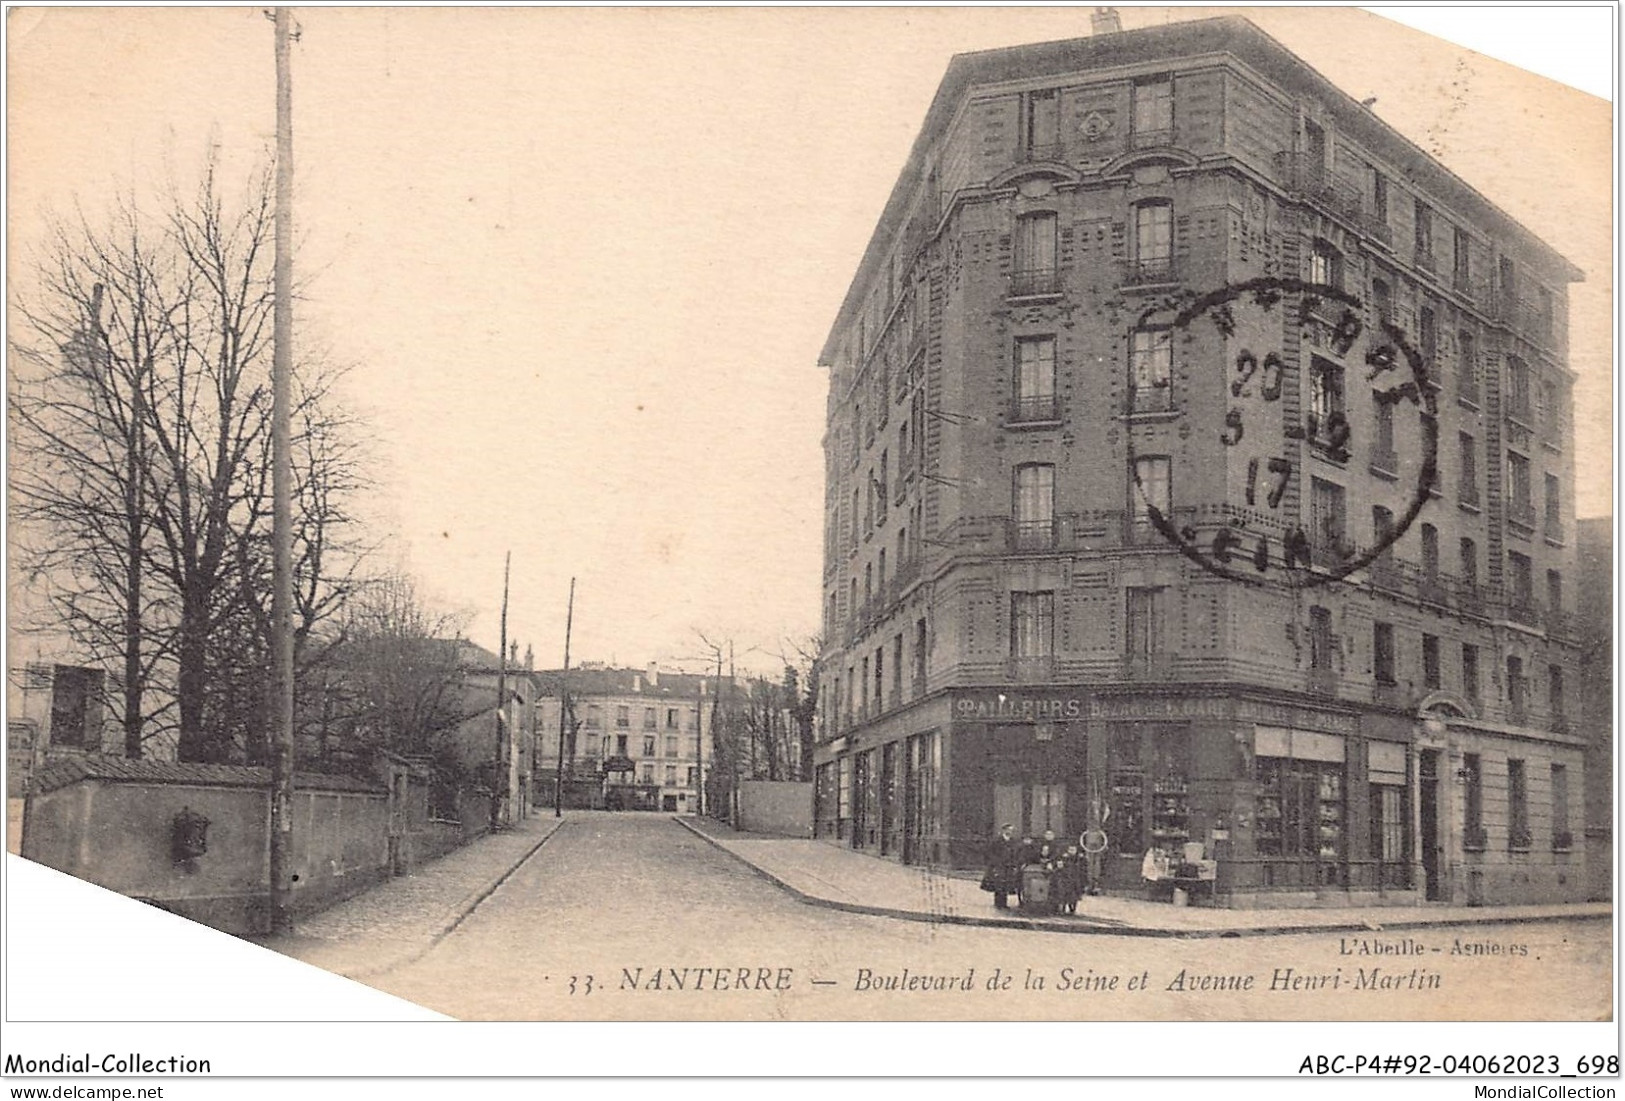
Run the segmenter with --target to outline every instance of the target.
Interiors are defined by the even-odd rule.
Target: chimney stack
[[[1091,30],[1093,35],[1101,35],[1121,32],[1122,28],[1118,10],[1114,7],[1097,7],[1091,16]]]
[[[657,687],[659,683],[658,664],[655,662],[649,662],[647,669],[647,681],[652,688]]]

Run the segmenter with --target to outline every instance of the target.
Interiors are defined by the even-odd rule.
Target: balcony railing
[[[1010,272],[1010,297],[1027,297],[1058,294],[1060,290],[1059,271],[1054,268]]]
[[[1059,399],[1053,395],[1045,396],[1024,396],[1013,399],[1009,424],[1019,424],[1051,422],[1059,420]]]
[[[1533,531],[1536,525],[1534,509],[1532,503],[1515,501],[1509,503],[1507,507],[1507,519],[1509,523],[1516,524]]]
[[[1125,414],[1172,411],[1173,407],[1171,384],[1167,381],[1161,381],[1147,386],[1131,385],[1127,394]]]
[[[1539,610],[1529,598],[1514,597],[1506,602],[1505,610],[1508,620],[1525,626],[1536,627],[1542,626],[1542,617]]]
[[[1179,282],[1181,277],[1176,259],[1172,255],[1163,257],[1141,257],[1125,262],[1123,286],[1140,286],[1169,284]]]
[[[1275,160],[1277,173],[1288,190],[1301,199],[1314,204],[1331,214],[1358,224],[1364,224],[1365,216],[1362,197],[1358,189],[1334,177],[1322,162],[1303,153],[1284,151],[1276,154]]]
[[[1056,524],[1053,518],[1040,520],[1011,520],[1009,529],[1008,544],[1012,550],[1021,551],[1053,550],[1056,545]]]

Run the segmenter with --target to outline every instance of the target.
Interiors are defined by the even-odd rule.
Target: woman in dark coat
[[[1008,895],[1019,893],[1023,855],[1021,845],[1013,838],[1013,825],[1007,824],[1001,827],[999,836],[991,844],[987,855],[986,868],[981,884],[981,888],[994,894],[995,908],[1001,910],[1008,909]]]

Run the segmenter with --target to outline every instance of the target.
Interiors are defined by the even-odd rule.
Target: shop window
[[[1188,789],[1188,732],[1182,727],[1157,726],[1152,730],[1152,773],[1151,840],[1154,846],[1178,854],[1184,843],[1190,840]]]
[[[1337,880],[1336,863],[1342,859],[1344,832],[1344,766],[1327,761],[1261,756],[1255,758],[1256,810],[1255,849],[1259,856],[1315,861],[1327,865],[1309,885],[1329,884]]]
[[[1108,768],[1110,777],[1112,815],[1109,833],[1118,852],[1140,852],[1146,847],[1144,806],[1147,795],[1145,771],[1140,754],[1139,731],[1137,726],[1124,724],[1110,727],[1108,746]]]
[[[1191,838],[1189,800],[1189,728],[1178,724],[1115,724],[1108,730],[1108,764],[1111,814],[1107,828],[1114,850],[1134,854],[1154,847],[1175,853]]]
[[[837,837],[844,840],[850,837],[852,811],[853,781],[853,758],[847,755],[839,760],[837,804]]]

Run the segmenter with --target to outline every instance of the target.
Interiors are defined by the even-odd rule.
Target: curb
[[[424,941],[413,946],[396,957],[377,965],[352,972],[341,972],[345,977],[360,981],[378,976],[418,961],[426,955],[455,930],[487,899],[493,894],[552,838],[564,824],[565,820],[560,818],[499,875],[489,883],[465,896],[453,909],[437,930]]]
[[[1329,924],[1262,925],[1223,929],[1199,929],[1187,930],[1132,925],[1107,919],[1089,919],[1090,924],[995,916],[939,914],[846,902],[808,894],[758,865],[684,819],[674,818],[680,825],[804,904],[840,911],[926,923],[1005,928],[1065,934],[1181,939],[1205,939],[1359,932],[1374,932],[1372,925],[1360,920]],[[1397,919],[1377,923],[1382,931],[1431,927],[1612,919],[1612,911],[1602,913],[1546,914],[1523,916],[1495,916],[1444,919],[1434,918]]]

